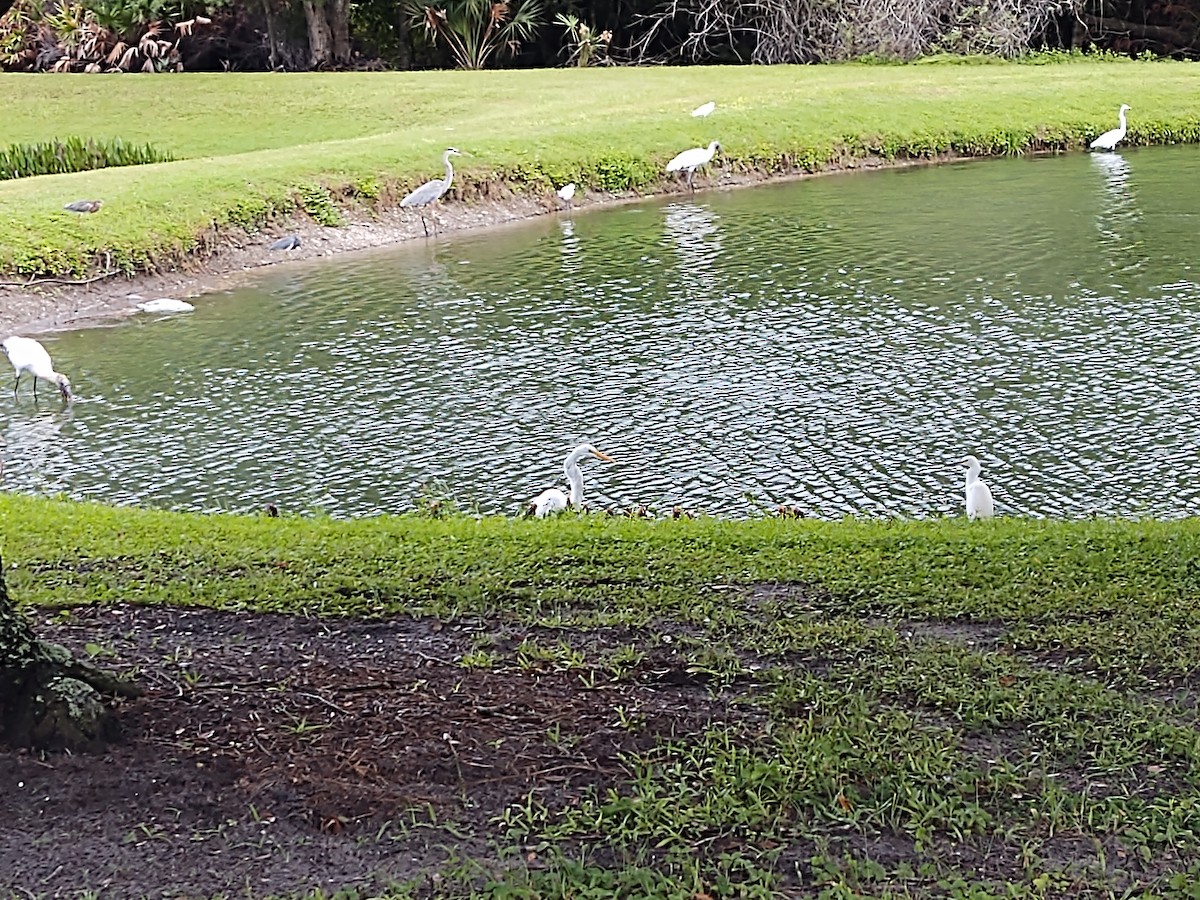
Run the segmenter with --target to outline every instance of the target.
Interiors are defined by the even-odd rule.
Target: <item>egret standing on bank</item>
[[[578,462],[588,456],[611,462],[612,458],[588,444],[580,444],[567,455],[564,466],[564,471],[570,487],[570,495],[556,488],[547,489],[532,499],[528,507],[535,517],[541,518],[553,513],[562,512],[569,508],[581,509],[583,502],[583,476]]]
[[[1112,150],[1126,136],[1127,126],[1125,113],[1132,108],[1128,104],[1122,104],[1119,109],[1119,127],[1106,132],[1098,137],[1089,145],[1091,149]]]
[[[668,173],[686,170],[687,174],[687,186],[694,191],[692,181],[695,169],[708,164],[713,158],[716,152],[721,149],[719,142],[714,140],[707,148],[697,147],[682,152],[676,156],[667,164],[666,169]]]
[[[556,193],[558,198],[561,200],[570,208],[576,191],[576,184],[572,182],[559,188]]]
[[[72,396],[70,383],[66,376],[55,371],[50,356],[43,346],[36,340],[17,336],[10,336],[0,343],[16,372],[16,381],[14,385],[14,396],[17,392],[22,374],[28,372],[34,376],[33,391],[36,400],[37,379],[41,379],[55,383],[59,389],[64,401],[70,401]]]
[[[443,155],[443,162],[445,170],[445,178],[428,181],[412,191],[400,201],[400,207],[414,207],[418,209],[426,237],[429,233],[423,213],[423,207],[433,204],[448,191],[451,186],[453,177],[453,170],[450,160],[450,155],[462,155],[456,148],[448,148]]]
[[[989,487],[979,477],[981,470],[981,464],[974,456],[968,455],[963,459],[962,464],[967,467],[965,493],[966,514],[969,520],[982,519],[991,519],[994,513],[992,496]]]

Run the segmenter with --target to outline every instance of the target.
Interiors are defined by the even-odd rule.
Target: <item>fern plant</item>
[[[471,70],[483,69],[492,57],[501,53],[516,53],[522,43],[531,39],[542,23],[543,0],[448,0],[441,8],[415,4],[409,7],[415,22],[423,24],[427,34],[436,42],[441,41],[447,45],[459,68]]]

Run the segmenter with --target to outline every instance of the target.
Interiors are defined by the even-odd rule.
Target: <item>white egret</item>
[[[427,182],[412,191],[400,201],[400,207],[414,207],[418,209],[426,236],[428,236],[428,228],[423,215],[423,207],[433,204],[450,189],[453,178],[453,170],[449,156],[462,154],[456,148],[447,148],[443,155],[443,162],[445,170],[445,179],[435,179]]]
[[[1119,127],[1108,131],[1098,137],[1089,145],[1091,149],[1112,150],[1125,137],[1127,130],[1125,111],[1132,109],[1128,104],[1122,104],[1119,109]]]
[[[716,152],[721,149],[719,142],[714,140],[706,148],[698,147],[681,152],[671,160],[665,168],[668,173],[686,170],[687,174],[687,186],[694,191],[692,181],[695,169],[708,164],[713,158]]]
[[[967,467],[965,491],[965,499],[966,513],[969,520],[992,518],[994,513],[993,502],[991,492],[987,484],[980,479],[981,465],[975,456],[968,455],[963,459],[962,464]]]
[[[153,300],[141,302],[135,305],[140,311],[150,313],[181,313],[194,311],[195,307],[188,302],[172,298],[160,298]]]
[[[559,188],[556,193],[558,198],[567,204],[568,208],[572,205],[572,201],[576,191],[576,184],[572,182]]]
[[[70,382],[66,376],[55,371],[50,356],[41,343],[33,339],[16,336],[10,336],[0,343],[16,372],[16,381],[14,385],[14,396],[17,392],[22,374],[28,372],[34,376],[33,391],[36,399],[37,379],[41,379],[55,383],[58,387],[65,401],[70,401],[72,397]]]
[[[570,495],[556,488],[547,489],[535,497],[530,501],[529,508],[535,517],[541,518],[553,513],[561,512],[569,508],[581,509],[583,502],[583,476],[578,462],[586,457],[591,456],[604,461],[613,461],[611,457],[589,444],[581,444],[573,449],[566,457],[564,471],[570,487]]]
[[[691,113],[691,117],[706,117],[712,113],[715,109],[715,102],[709,101],[694,109]]]

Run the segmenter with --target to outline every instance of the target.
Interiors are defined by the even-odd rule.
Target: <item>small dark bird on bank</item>
[[[301,243],[300,237],[296,235],[288,235],[276,241],[270,245],[270,250],[278,250],[287,251],[295,249],[299,247]]]
[[[279,510],[275,503],[268,503],[264,508],[264,512],[268,517],[277,518],[279,517]]]
[[[103,200],[77,200],[64,206],[64,209],[70,211],[78,213],[94,213],[100,210],[103,204]]]

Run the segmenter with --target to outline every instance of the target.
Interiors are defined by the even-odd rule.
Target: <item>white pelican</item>
[[[612,458],[589,444],[580,444],[567,455],[564,466],[564,471],[570,487],[570,495],[556,488],[547,489],[535,497],[530,501],[529,508],[538,519],[570,508],[581,509],[583,502],[583,476],[578,462],[588,456],[611,462]]]
[[[681,152],[666,165],[666,172],[687,171],[687,186],[693,190],[692,181],[695,169],[708,164],[712,159],[717,151],[721,149],[719,142],[714,140],[706,148],[698,147]]]
[[[66,376],[55,371],[49,354],[39,342],[33,339],[16,336],[10,336],[0,344],[15,369],[16,379],[13,394],[17,393],[21,376],[25,372],[31,373],[34,379],[33,388],[35,399],[38,378],[53,382],[58,386],[64,400],[70,401],[72,397],[70,382]]]
[[[994,513],[992,496],[989,487],[979,477],[981,470],[981,464],[974,456],[968,455],[963,459],[962,464],[967,467],[965,491],[965,499],[966,513],[969,520],[992,518]]]
[[[1126,104],[1122,104],[1119,109],[1119,127],[1108,131],[1098,137],[1089,145],[1091,149],[1112,150],[1126,135],[1127,128],[1125,112],[1132,108]]]
[[[576,190],[576,184],[573,181],[559,188],[556,193],[558,197],[570,207]]]
[[[715,109],[715,102],[709,101],[694,109],[691,113],[691,117],[706,117],[712,113]]]

